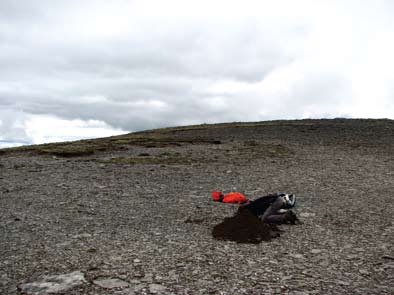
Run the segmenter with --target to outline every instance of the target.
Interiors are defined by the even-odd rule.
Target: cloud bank
[[[212,122],[334,117],[394,118],[394,57],[394,6],[391,1],[203,1],[154,1],[150,0],[80,1],[4,1],[0,2],[0,121],[0,146],[105,136],[130,131],[169,126]]]

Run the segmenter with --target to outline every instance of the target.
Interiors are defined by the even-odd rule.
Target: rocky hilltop
[[[100,139],[32,146],[0,150],[0,294],[45,294],[50,293],[75,294],[372,294],[393,294],[394,240],[393,212],[394,174],[394,122],[390,120],[334,120],[272,121],[268,122],[203,125],[153,130]],[[279,226],[280,237],[254,244],[217,240],[212,237],[212,228],[237,210],[237,206],[211,201],[211,190],[240,191],[251,199],[273,192],[281,191],[295,193],[298,197],[296,212],[304,224]]]

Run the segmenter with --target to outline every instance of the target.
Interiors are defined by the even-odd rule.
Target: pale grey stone
[[[129,286],[130,285],[126,282],[117,278],[103,278],[101,279],[93,280],[93,283],[101,287],[106,289],[121,288],[125,288]]]
[[[337,282],[339,285],[348,286],[350,285],[350,283],[346,281],[340,280],[337,281]]]
[[[71,237],[75,239],[90,238],[92,235],[88,233],[81,233],[83,234],[78,234]]]
[[[368,275],[371,273],[367,270],[363,269],[359,269],[359,272],[364,275]]]
[[[159,284],[150,284],[149,287],[149,291],[154,294],[161,294],[161,293],[166,291],[168,289],[164,286]]]
[[[288,294],[292,295],[309,295],[310,293],[306,291],[293,291]]]
[[[294,254],[290,254],[291,257],[299,259],[301,259],[305,257],[301,254],[296,254],[298,253]]]
[[[306,218],[313,217],[317,214],[309,212],[308,212],[302,212],[301,214],[300,212],[300,217]]]
[[[146,289],[146,284],[141,283],[134,286],[134,291],[138,292],[144,289],[145,287]]]
[[[40,281],[29,283],[21,284],[17,287],[22,291],[20,292],[30,295],[35,295],[56,294],[63,293],[70,289],[81,285],[86,282],[83,272],[77,271],[71,273],[65,274],[56,275],[44,276],[42,280]]]

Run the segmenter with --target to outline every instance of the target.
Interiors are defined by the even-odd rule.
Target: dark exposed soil
[[[43,276],[61,274],[83,274],[86,282],[68,290],[66,294],[358,294],[393,294],[394,242],[393,208],[394,178],[394,122],[390,120],[339,120],[266,121],[259,123],[205,125],[164,129],[102,139],[0,150],[0,294],[19,294],[18,285],[39,281]],[[239,206],[211,201],[212,190],[243,192],[250,200],[278,191],[294,193],[299,197],[295,210],[303,225],[279,225],[280,236],[269,239],[275,232],[250,217],[234,215]],[[223,230],[247,224],[258,235],[244,238],[256,242],[266,238],[262,243],[238,243],[230,240]],[[217,240],[211,235],[220,233],[223,239]]]
[[[279,236],[279,229],[275,226],[266,224],[260,221],[260,219],[251,213],[247,210],[236,211],[238,212],[233,216],[227,217],[220,223],[214,226],[212,230],[212,234],[215,239],[233,241],[239,243],[248,243],[257,244],[263,241],[268,241],[274,238]]]

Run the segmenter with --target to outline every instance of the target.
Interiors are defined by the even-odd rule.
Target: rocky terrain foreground
[[[393,212],[394,172],[394,122],[390,120],[349,120],[335,119],[204,125],[162,129],[107,138],[0,150],[0,294],[280,294],[394,294]],[[213,227],[234,214],[238,206],[211,201],[211,190],[240,191],[251,199],[279,191],[295,193],[298,197],[296,212],[302,221],[302,225],[280,225],[280,237],[255,244],[218,240],[212,237]]]

